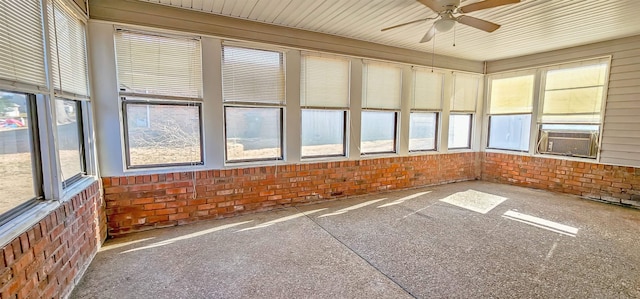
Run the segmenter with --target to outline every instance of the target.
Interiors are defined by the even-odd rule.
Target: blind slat
[[[478,99],[480,78],[477,76],[458,73],[454,75],[454,88],[453,95],[451,99],[451,111],[468,112],[474,112],[476,109],[476,104]]]
[[[394,109],[400,109],[401,104],[402,68],[390,64],[376,63],[365,63],[363,78],[364,83],[363,108]]]
[[[58,0],[52,1],[48,1],[48,11],[51,47],[52,70],[53,86],[57,94],[73,94],[88,97],[89,93],[87,61],[85,24],[70,12],[70,8],[66,7]]]
[[[276,104],[281,104],[285,102],[285,85],[284,56],[283,52],[247,48],[231,46],[223,46],[222,73],[223,71],[223,100],[229,102],[267,103]]]
[[[201,49],[200,40],[186,37],[182,38],[148,34],[124,30],[120,30],[115,34],[118,77],[121,91],[132,93],[153,95],[172,96],[198,99],[202,99],[202,80]]]
[[[0,61],[4,61],[0,66],[0,79],[11,82],[19,83],[29,86],[35,90],[46,90],[47,86],[47,82],[45,69],[43,25],[42,22],[40,1],[36,0],[13,0],[11,1],[0,1],[0,39],[4,45],[0,47]]]
[[[305,106],[320,107],[330,107],[345,108],[349,106],[349,86],[350,62],[347,58],[317,56],[315,55],[303,55],[301,69],[301,104],[304,108]]]
[[[431,70],[415,69],[413,70],[414,77],[414,96],[412,108],[417,109],[441,110],[443,92],[444,74],[436,72],[432,72]]]
[[[532,109],[534,81],[534,75],[529,75],[503,78],[491,80],[490,104],[489,111],[490,114],[510,113],[531,113]]]

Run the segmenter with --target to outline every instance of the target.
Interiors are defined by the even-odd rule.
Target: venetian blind
[[[393,109],[400,109],[401,103],[402,69],[395,65],[384,63],[366,62],[364,66],[363,82],[364,86],[363,103],[362,108]]]
[[[476,109],[476,104],[478,99],[480,79],[478,76],[459,73],[454,74],[453,94],[451,98],[450,110],[460,112],[474,112]]]
[[[348,58],[332,57],[310,54],[303,54],[301,64],[301,106],[305,107],[309,106],[314,107],[332,107],[345,108],[349,106],[349,88],[350,62]]]
[[[277,51],[264,50],[224,45],[223,48],[222,69],[223,77],[223,99],[227,102],[241,102],[262,103],[281,104],[285,102],[285,86],[284,53]]]
[[[78,17],[74,15],[70,8],[65,6],[61,1],[57,0],[51,1],[48,1],[48,13],[51,47],[52,75],[55,93],[62,96],[69,95],[88,99],[89,93],[87,64],[85,24]]]
[[[607,60],[601,59],[595,61],[585,62],[578,64],[561,66],[547,70],[545,78],[545,86],[542,121],[545,122],[565,122],[596,123],[600,122],[601,118],[602,103],[604,96],[604,88],[608,66]]]
[[[413,99],[412,108],[416,109],[437,110],[441,109],[443,93],[444,74],[425,69],[416,69],[413,70],[413,77],[414,81],[413,88]]]
[[[129,94],[198,99],[202,99],[202,81],[201,48],[199,39],[187,37],[166,36],[125,30],[118,30],[115,35],[116,50],[119,86],[122,93]]]
[[[532,109],[534,81],[534,77],[533,73],[528,75],[498,78],[491,78],[491,84],[490,101],[489,114],[525,113],[531,113]]]
[[[9,85],[24,85],[28,89],[38,92],[47,90],[47,83],[44,53],[44,44],[43,27],[41,15],[41,5],[39,0],[22,0],[18,1],[0,1],[0,55],[0,80]]]

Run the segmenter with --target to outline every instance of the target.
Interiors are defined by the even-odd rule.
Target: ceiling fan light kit
[[[473,3],[460,7],[460,0],[416,0],[439,15],[435,18],[425,18],[381,29],[384,31],[432,19],[437,19],[419,43],[429,42],[435,36],[435,32],[448,32],[458,23],[488,32],[492,32],[500,28],[500,25],[484,20],[469,16],[463,14],[471,12],[495,7],[510,4],[519,3],[521,0],[487,0]]]

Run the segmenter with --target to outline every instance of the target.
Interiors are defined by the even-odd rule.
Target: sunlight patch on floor
[[[401,198],[389,203],[378,206],[377,208],[382,208],[396,205],[401,204],[408,200],[430,193],[432,191],[427,191],[425,192],[421,192],[411,195]]]
[[[575,237],[579,229],[577,228],[562,224],[551,221],[537,217],[513,211],[507,211],[501,216],[503,217],[512,220],[527,224],[554,232],[573,237]]]
[[[359,204],[345,208],[339,210],[331,213],[325,214],[318,216],[318,218],[321,218],[330,216],[334,216],[346,213],[347,212],[371,205],[380,201],[385,200],[388,198],[383,198],[381,199],[373,200],[369,201]]]
[[[270,221],[251,227],[239,230],[236,232],[240,232],[252,230],[263,228],[279,223],[295,219],[301,217],[302,217],[315,213],[325,210],[327,208],[324,208],[320,209],[297,213],[296,214],[280,218]]]
[[[487,193],[477,191],[473,190],[467,190],[463,192],[458,192],[439,200],[446,203],[447,203],[466,209],[483,214],[487,213],[500,204],[506,200],[507,198]]]

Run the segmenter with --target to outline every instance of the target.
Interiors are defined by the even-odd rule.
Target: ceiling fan
[[[435,19],[437,19],[421,40],[420,43],[429,42],[435,35],[436,31],[441,32],[445,32],[451,30],[457,22],[469,26],[488,32],[492,32],[500,28],[500,25],[480,19],[465,15],[465,13],[491,8],[509,4],[519,3],[521,0],[487,0],[470,4],[460,7],[460,0],[416,0],[438,14],[438,16],[433,18],[425,18],[404,23],[382,29],[381,31],[385,31],[403,26]]]

